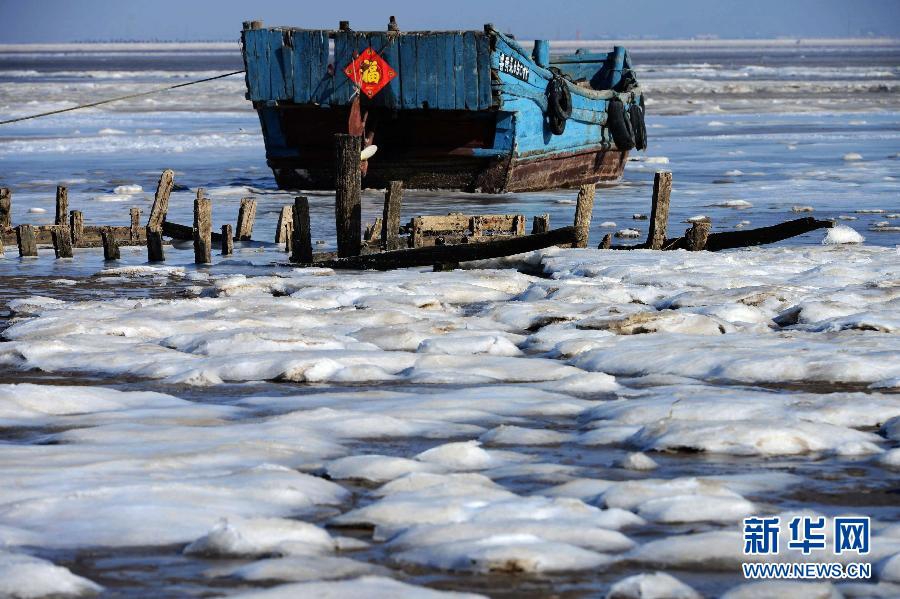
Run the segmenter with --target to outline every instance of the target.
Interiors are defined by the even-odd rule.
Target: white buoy
[[[361,158],[360,156],[361,161],[365,161],[371,158],[376,153],[378,149],[376,145],[372,144],[364,148],[361,152]]]

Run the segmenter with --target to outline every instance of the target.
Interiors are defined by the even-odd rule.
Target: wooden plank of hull
[[[394,160],[379,159],[370,161],[367,174],[362,185],[368,188],[386,188],[392,180],[402,180],[408,189],[457,189],[490,193],[533,191],[551,188],[575,187],[589,183],[614,182],[621,179],[628,153],[612,149],[595,150],[514,161],[510,165],[507,159],[490,159],[468,156],[423,157]],[[306,168],[290,160],[268,160],[280,189],[288,189],[333,190],[334,171],[332,166]]]
[[[600,149],[581,152],[557,154],[532,159],[512,161],[508,184],[505,191],[516,192],[532,191],[552,188],[575,187],[583,184],[618,181],[622,177],[628,153],[613,149]]]

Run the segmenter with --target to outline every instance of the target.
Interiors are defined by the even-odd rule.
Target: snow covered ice
[[[900,460],[900,264],[896,224],[897,75],[894,53],[868,70],[837,64],[735,64],[735,48],[697,41],[698,60],[644,41],[651,154],[631,156],[622,185],[598,190],[590,244],[617,230],[622,244],[641,241],[654,169],[674,171],[670,235],[692,218],[711,218],[714,233],[810,215],[843,224],[768,247],[712,253],[551,249],[434,274],[427,268],[373,274],[282,268],[284,250],[268,242],[280,209],[294,194],[274,189],[264,158],[258,120],[245,103],[241,78],[219,80],[195,95],[182,92],[16,125],[0,147],[16,222],[52,223],[54,185],[70,185],[70,208],[83,210],[90,223],[127,222],[129,206],[148,211],[162,156],[177,172],[170,212],[173,221],[190,224],[190,202],[200,186],[214,199],[215,227],[231,221],[243,196],[260,201],[254,239],[209,268],[194,268],[189,246],[168,248],[166,265],[147,265],[144,248],[123,248],[119,264],[104,264],[97,250],[82,250],[73,261],[54,261],[46,249],[37,260],[21,263],[7,245],[0,267],[0,596],[183,595],[424,597],[517,594],[628,597],[900,597],[900,515],[896,491]],[[791,515],[871,516],[873,578],[863,581],[752,583],[742,578],[741,520],[748,515]],[[0,67],[0,112],[12,116],[217,73],[217,68],[98,69],[74,65],[35,72]],[[566,190],[484,197],[410,190],[403,196],[424,215],[454,210],[549,214],[555,227],[571,223],[574,193]],[[325,192],[309,194],[316,250],[334,249],[332,196]],[[381,215],[381,191],[364,192],[363,220]],[[222,63],[234,57],[234,46],[194,49]],[[765,50],[781,55],[798,51],[779,43]]]

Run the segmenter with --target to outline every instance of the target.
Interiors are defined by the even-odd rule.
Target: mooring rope
[[[140,97],[201,83],[207,82],[246,72],[242,70],[232,72],[194,81],[187,82],[147,91],[102,100],[95,102],[80,105],[12,119],[0,121],[0,125],[8,124],[72,111],[85,108],[93,107],[118,101]]]

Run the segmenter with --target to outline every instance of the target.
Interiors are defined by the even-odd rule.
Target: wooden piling
[[[165,220],[169,202],[169,198],[174,185],[174,173],[170,168],[163,171],[159,180],[147,226],[152,229],[161,231]]]
[[[130,239],[132,243],[138,243],[140,239],[140,223],[141,209],[137,207],[132,207],[130,210]]]
[[[32,225],[24,224],[16,227],[17,242],[19,250],[20,257],[35,257],[38,255],[34,228]]]
[[[656,171],[654,179],[651,215],[647,243],[650,249],[661,249],[665,241],[665,237],[669,212],[671,185],[672,187],[672,173],[668,171]]]
[[[212,226],[211,211],[211,200],[204,198],[199,198],[194,201],[193,235],[195,264],[206,264],[211,263]]]
[[[595,184],[580,185],[577,201],[574,224],[576,232],[576,240],[572,247],[587,248],[595,194]]]
[[[0,188],[0,230],[11,227],[11,211],[12,193],[9,188]]]
[[[229,256],[233,254],[233,243],[234,241],[232,229],[232,225],[226,224],[221,227],[221,256]]]
[[[108,261],[120,259],[120,253],[119,246],[114,233],[112,229],[108,227],[103,227],[101,230],[101,236],[104,253],[104,260]]]
[[[83,244],[84,232],[84,226],[83,215],[81,211],[74,210],[69,212],[69,228],[73,247],[79,247]]]
[[[242,198],[238,214],[236,233],[236,240],[241,241],[247,241],[251,240],[252,231],[254,223],[257,207],[257,201],[251,198]]]
[[[534,216],[533,221],[531,234],[544,233],[550,229],[550,218],[549,214],[545,213],[543,214]]]
[[[604,235],[604,236],[601,242],[598,247],[598,249],[610,249],[612,244],[612,235],[608,233]]]
[[[56,258],[69,258],[73,257],[73,253],[71,233],[67,224],[58,225],[52,229],[51,234]]]
[[[203,199],[205,196],[205,188],[201,187],[196,188],[196,193],[195,198],[198,199]]]
[[[345,134],[335,134],[336,155],[335,186],[335,218],[337,235],[338,257],[358,256],[361,251],[362,238],[361,231],[361,185],[360,154],[362,147],[362,138]],[[295,237],[297,233],[295,225]]]
[[[711,222],[708,220],[693,221],[691,228],[685,231],[685,238],[687,242],[689,251],[700,251],[706,249],[707,241],[711,227]]]
[[[289,231],[293,219],[291,206],[283,206],[278,218],[275,237],[275,243],[281,243],[290,244],[290,239]]]
[[[57,186],[56,195],[55,225],[60,226],[65,226],[66,224],[68,213],[68,199],[67,188],[64,186]]]
[[[387,250],[400,249],[400,243],[399,235],[403,185],[402,181],[391,181],[388,188],[385,193],[385,197],[382,220],[381,241],[383,248]]]
[[[147,225],[146,230],[146,239],[148,255],[148,262],[160,262],[164,261],[163,236],[161,229],[155,229]]]
[[[291,262],[300,263],[312,263],[313,257],[310,224],[310,218],[308,198],[303,196],[299,196],[295,198],[295,203],[292,212],[293,217],[292,226],[291,254],[290,258]]]

